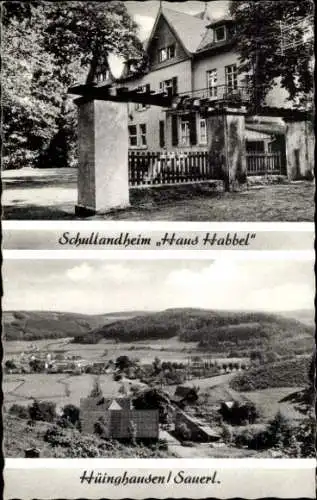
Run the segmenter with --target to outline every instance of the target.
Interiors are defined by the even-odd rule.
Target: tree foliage
[[[3,123],[3,135],[4,139],[3,158],[4,168],[20,168],[25,166],[48,167],[72,166],[75,164],[76,110],[71,98],[67,98],[67,91],[70,85],[87,75],[89,63],[95,66],[103,63],[106,56],[111,53],[142,59],[142,50],[141,43],[137,38],[137,27],[130,17],[123,2],[46,2],[41,0],[29,2],[4,2],[2,19]]]
[[[56,418],[56,404],[50,401],[42,401],[34,400],[33,404],[29,406],[29,414],[32,421],[42,421],[53,422]]]
[[[284,0],[274,1],[252,0],[250,1],[231,1],[231,12],[236,22],[238,28],[237,49],[240,55],[240,71],[250,75],[252,84],[255,91],[254,99],[256,104],[260,104],[270,90],[275,86],[278,78],[283,88],[289,92],[289,98],[300,104],[313,89],[313,74],[310,66],[313,55],[313,43],[302,43],[305,24],[298,21],[307,20],[313,13],[313,2],[309,0]],[[287,40],[293,42],[284,52],[282,49],[281,26],[292,27]]]

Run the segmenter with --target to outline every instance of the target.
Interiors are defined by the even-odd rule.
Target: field
[[[287,418],[292,421],[304,418],[299,412],[295,410],[293,405],[282,401],[287,396],[303,388],[296,388],[282,387],[280,388],[273,388],[244,393],[240,394],[254,403],[259,410],[261,421],[267,421],[273,418],[277,413],[279,411]]]
[[[58,408],[70,403],[79,406],[81,398],[88,396],[93,386],[95,376],[91,374],[84,374],[79,376],[75,376],[64,374],[42,374],[12,375],[4,375],[3,384],[4,401],[6,406],[14,403],[25,404],[30,404],[34,398],[41,400],[54,401]],[[100,375],[99,379],[101,387],[104,393],[108,395],[116,394],[123,383],[114,381],[112,375]]]
[[[197,193],[192,189],[181,196],[176,196],[176,192],[171,192],[170,196],[154,197],[150,190],[143,190],[143,200],[140,200],[140,190],[131,193],[131,208],[100,216],[96,216],[92,219],[121,220],[213,221],[310,221],[314,221],[314,182],[301,181],[288,184],[259,186],[239,192],[227,193]],[[39,170],[31,169],[9,170],[2,173],[4,189],[2,200],[4,218],[14,220],[71,220],[76,219],[74,207],[77,201],[77,169],[43,169]]]

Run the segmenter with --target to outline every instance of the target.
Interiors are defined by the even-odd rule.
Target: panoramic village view
[[[314,189],[313,74],[313,2],[284,0],[274,2],[260,1],[166,2],[6,2],[3,11],[3,90],[4,146],[3,151],[4,215],[5,219],[74,219],[87,218],[139,220],[248,221],[312,221]]]
[[[311,261],[233,261],[227,259],[212,261],[68,261],[46,260],[7,260],[4,265],[4,281],[5,289],[3,322],[4,356],[3,392],[4,452],[7,457],[201,457],[233,458],[250,457],[314,457],[314,321],[313,304],[314,286]]]

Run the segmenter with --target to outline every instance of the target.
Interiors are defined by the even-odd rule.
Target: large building
[[[134,410],[130,399],[126,397],[116,397],[108,398],[100,397],[96,398],[92,397],[87,397],[80,400],[80,415],[81,429],[83,433],[93,434],[95,431],[95,426],[98,421],[102,422],[104,437],[111,439],[127,439],[131,438],[142,439],[158,439],[159,431],[159,414],[158,410]]]
[[[145,47],[148,59],[148,71],[142,77],[134,75],[133,61],[125,68],[126,86],[130,88],[138,87],[157,92],[162,91],[177,96],[185,103],[190,100],[190,111],[173,109],[165,109],[161,107],[129,103],[129,146],[131,150],[148,150],[152,151],[169,150],[177,150],[183,152],[194,149],[198,151],[207,149],[208,141],[208,130],[205,114],[199,109],[192,111],[197,99],[197,108],[201,99],[207,99],[210,103],[231,99],[238,101],[248,100],[249,85],[247,76],[238,74],[239,56],[235,49],[235,42],[238,34],[238,28],[229,16],[213,22],[205,15],[194,16],[163,7],[159,10],[151,33]],[[274,150],[281,134],[282,124],[270,130],[270,122],[262,131],[246,125],[246,138],[249,142],[249,150],[255,148],[257,152]],[[287,92],[277,86],[267,97],[266,105],[273,106],[287,105]]]
[[[123,71],[116,75],[109,59],[92,64],[86,83],[71,88],[71,92],[85,98],[77,101],[79,108],[79,146],[80,153],[78,210],[93,212],[126,206],[129,201],[129,186],[220,180],[227,191],[245,183],[249,175],[286,176],[290,179],[314,178],[314,134],[310,110],[297,110],[278,81],[255,112],[253,98],[258,89],[254,76],[239,73],[239,54],[236,47],[240,28],[229,15],[212,22],[206,15],[193,16],[161,6],[145,48],[147,63],[141,70],[140,60],[126,60]],[[111,145],[111,156],[105,160],[107,140]],[[107,183],[100,182],[107,162]],[[106,107],[99,101],[114,101]],[[87,178],[92,180],[87,188]]]

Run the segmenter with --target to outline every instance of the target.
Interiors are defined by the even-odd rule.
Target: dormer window
[[[158,59],[160,63],[166,61],[175,57],[175,46],[174,44],[160,49],[159,48],[158,55]]]
[[[214,29],[214,36],[215,42],[220,42],[225,40],[226,38],[226,29],[224,25],[220,26],[219,26]]]

